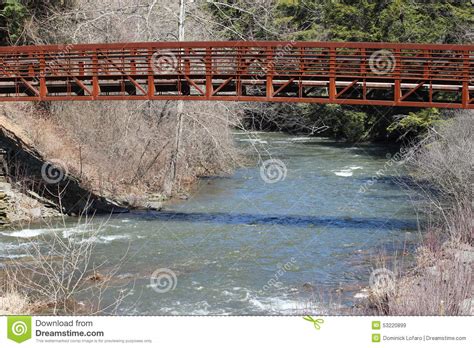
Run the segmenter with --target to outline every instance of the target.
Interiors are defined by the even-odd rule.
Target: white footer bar
[[[391,346],[418,347],[428,346],[453,347],[474,346],[473,317],[322,317],[316,316],[304,318],[299,317],[77,317],[0,317],[0,347],[18,347],[18,342],[23,347],[66,347],[70,346],[105,347],[135,345],[154,347],[316,347],[387,347]]]

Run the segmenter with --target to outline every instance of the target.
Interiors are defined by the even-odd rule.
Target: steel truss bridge
[[[0,101],[133,100],[206,100],[260,102],[292,102],[417,107],[430,107],[474,109],[474,45],[443,45],[421,44],[308,42],[151,42],[141,43],[92,44],[0,47]]]

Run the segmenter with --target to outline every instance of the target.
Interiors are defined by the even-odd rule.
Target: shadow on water
[[[385,230],[398,229],[411,229],[416,228],[416,221],[409,219],[383,218],[362,218],[321,216],[289,215],[248,214],[240,214],[217,212],[204,213],[198,212],[190,212],[164,211],[149,213],[151,212],[136,213],[135,218],[147,220],[158,220],[166,222],[187,222],[200,223],[205,222],[222,224],[251,225],[277,225],[299,227],[309,227],[320,226],[344,228],[365,229],[381,229]]]
[[[406,188],[408,187],[413,188],[417,188],[416,184],[410,176],[406,175],[378,175],[375,172],[373,176],[362,176],[354,179],[358,181],[365,182],[371,180],[375,180],[377,183],[390,185],[392,186],[396,186],[400,188]]]

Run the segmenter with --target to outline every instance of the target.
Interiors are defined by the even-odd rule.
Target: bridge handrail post
[[[46,70],[45,51],[41,50],[39,55],[40,57],[40,76],[39,80],[40,88],[39,90],[41,99],[47,96],[46,77]]]
[[[365,100],[367,99],[367,87],[366,83],[367,77],[367,66],[366,68],[367,60],[367,52],[365,46],[360,49],[361,60],[360,65],[360,72],[362,80],[362,99]]]
[[[205,63],[206,77],[206,87],[205,96],[208,100],[212,95],[213,91],[212,76],[212,48],[210,47],[206,47],[205,54],[205,60],[204,58]]]
[[[95,49],[93,53],[92,60],[92,88],[92,95],[93,99],[95,99],[99,96],[100,92],[100,89],[98,77],[99,64],[98,57],[97,49]]]
[[[467,51],[463,52],[463,72],[462,93],[462,105],[467,108],[469,104],[470,100],[469,85],[470,80],[469,69],[470,66],[469,61],[469,52]]]
[[[432,51],[428,49],[428,50],[425,51],[425,56],[427,59],[425,63],[424,78],[425,78],[429,81],[428,92],[428,101],[431,103],[433,100],[433,96],[432,75]]]
[[[401,72],[402,64],[401,51],[398,47],[393,51],[395,52],[394,57],[394,101],[397,106],[401,101]]]
[[[187,48],[185,48],[184,56],[182,59],[184,63],[184,74],[188,76],[191,72],[191,66],[190,62],[191,50],[188,46]]]
[[[273,85],[274,65],[274,61],[273,63],[274,55],[274,47],[270,46],[269,45],[266,49],[266,62],[265,66],[266,72],[266,97],[268,98],[272,98],[273,96]]]
[[[332,102],[336,101],[336,93],[337,95],[336,86],[336,48],[334,47],[330,47],[329,52],[329,90],[328,92],[329,96],[329,100]]]
[[[306,49],[304,46],[300,46],[298,50],[299,56],[299,66],[298,87],[298,96],[299,98],[303,98],[303,84],[302,80],[305,73],[306,68],[305,59]]]
[[[244,49],[242,46],[238,46],[236,50],[237,50],[236,61],[236,69],[235,74],[236,72],[236,93],[238,97],[242,96],[243,92],[242,80],[242,76],[244,73],[243,68],[244,70],[243,57],[244,53]]]
[[[149,48],[147,51],[148,71],[147,85],[148,89],[147,91],[148,95],[148,99],[152,100],[155,94],[155,86],[154,71],[153,66],[154,68],[153,58],[154,52],[153,48]]]

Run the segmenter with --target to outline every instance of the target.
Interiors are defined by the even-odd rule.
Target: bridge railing
[[[437,45],[415,44],[372,43],[296,42],[162,42],[151,43],[60,45],[16,47],[0,47],[0,99],[5,100],[27,93],[27,97],[47,97],[54,88],[47,88],[52,84],[72,80],[84,91],[88,91],[88,84],[93,90],[91,97],[100,97],[100,80],[126,78],[140,90],[143,83],[148,84],[148,90],[158,80],[174,79],[185,82],[208,98],[213,97],[214,81],[230,81],[221,89],[249,79],[257,84],[265,82],[267,90],[266,98],[274,97],[273,92],[281,86],[272,81],[290,81],[280,92],[288,91],[297,83],[303,91],[298,96],[305,95],[304,88],[311,86],[311,81],[327,82],[327,95],[333,102],[346,85],[342,84],[348,81],[352,84],[343,94],[358,86],[367,87],[368,82],[389,83],[396,89],[393,102],[400,101],[404,84],[415,84],[414,94],[428,85],[445,86],[445,90],[458,88],[462,96],[462,105],[467,108],[472,102],[471,94],[474,77],[474,45]],[[9,81],[15,84],[8,87],[2,89],[2,85],[8,86]],[[236,90],[236,97],[244,97]]]
[[[214,73],[245,75],[255,75],[268,72],[269,67],[277,75],[306,76],[329,76],[331,64],[335,64],[338,76],[353,77],[373,77],[434,78],[439,77],[456,81],[470,81],[474,76],[474,47],[470,45],[420,45],[353,43],[314,43],[296,42],[281,43],[263,42],[209,43],[209,47],[200,43],[189,42],[177,45],[173,43],[163,43],[92,45],[7,47],[0,47],[0,78],[38,76],[42,75],[46,77],[64,76],[68,74],[93,75],[95,71],[106,74],[116,73],[119,69],[129,74],[140,75],[147,75],[154,72],[149,69],[151,65],[163,64],[164,68],[157,67],[158,72],[165,74],[183,72],[188,68],[193,74],[206,74],[206,62],[210,61]]]

